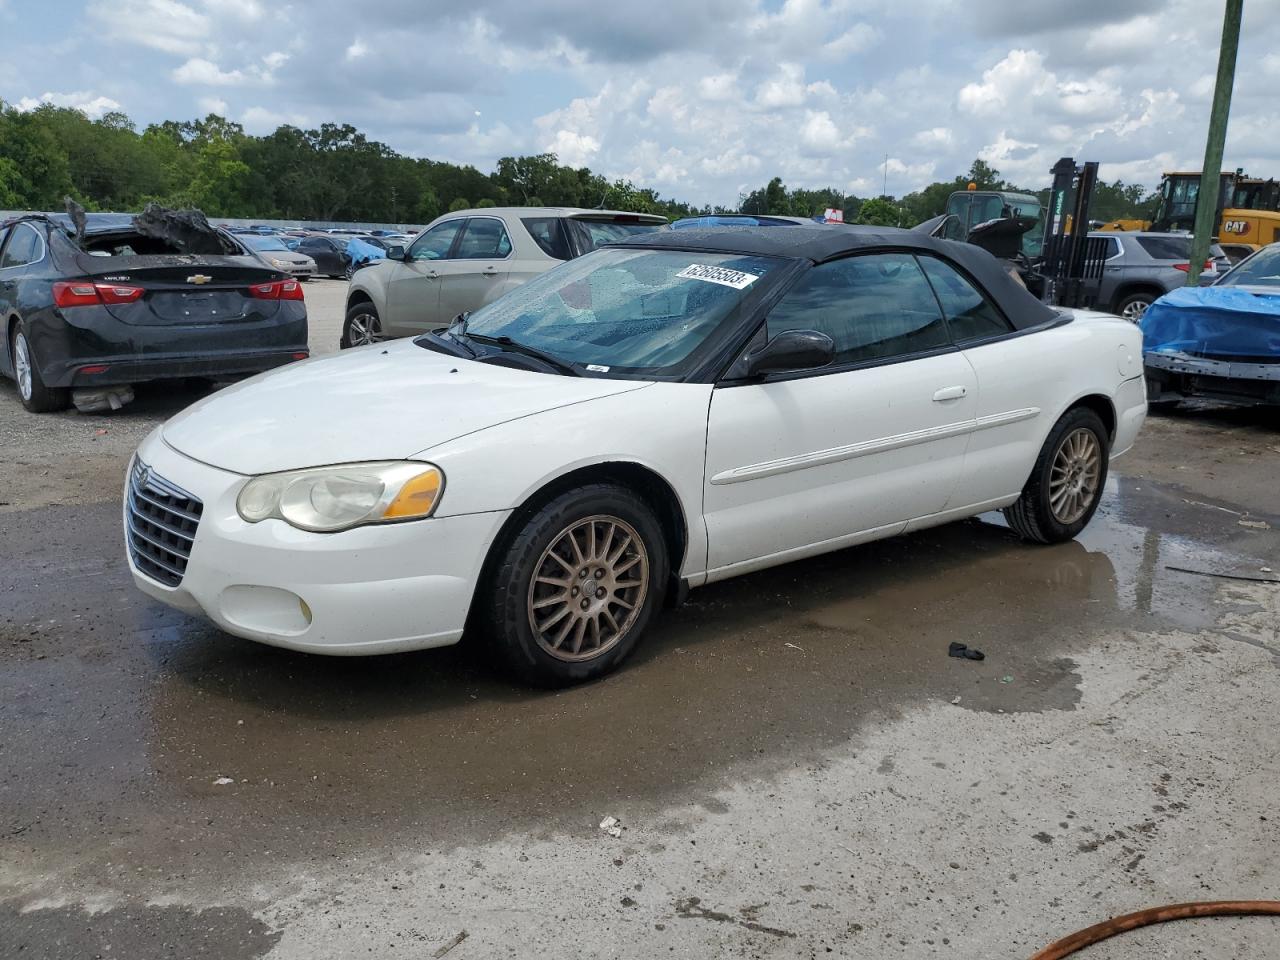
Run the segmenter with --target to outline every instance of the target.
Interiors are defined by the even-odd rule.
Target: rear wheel
[[[45,387],[24,326],[20,321],[14,329],[10,345],[19,397],[24,407],[31,412],[51,412],[65,409],[70,403],[70,391],[64,388]]]
[[[1146,310],[1156,299],[1156,295],[1150,292],[1137,292],[1128,295],[1118,302],[1115,311],[1118,315],[1134,323],[1140,322]]]
[[[379,315],[374,305],[368,301],[362,301],[349,308],[344,324],[340,345],[342,349],[381,342],[385,339]]]
[[[1019,500],[1003,511],[1008,524],[1026,540],[1043,543],[1056,543],[1072,539],[1088,524],[1099,504],[1108,469],[1108,435],[1097,413],[1083,407],[1076,407],[1064,414],[1050,433],[1037,459],[1035,466]]]
[[[489,594],[483,614],[486,630],[507,667],[528,682],[546,686],[562,686],[594,679],[616,669],[635,648],[662,602],[669,564],[665,538],[650,506],[629,489],[611,484],[594,484],[559,496],[533,514],[505,547],[486,588]]]

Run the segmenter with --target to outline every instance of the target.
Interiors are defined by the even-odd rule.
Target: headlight
[[[291,265],[289,262],[281,259],[274,258],[270,258],[270,262],[275,266],[279,268],[287,268]]]
[[[237,513],[250,524],[273,518],[281,519],[299,529],[316,532],[334,532],[362,525],[425,518],[435,509],[444,485],[444,476],[436,466],[420,462],[393,461],[345,465],[269,474],[251,479],[241,490],[237,499]]]

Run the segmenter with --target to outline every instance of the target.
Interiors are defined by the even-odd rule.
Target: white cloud
[[[826,59],[842,60],[856,54],[865,52],[880,43],[883,36],[880,30],[865,23],[857,23],[834,40],[823,45],[821,49],[822,54]]]
[[[955,138],[952,130],[947,127],[940,126],[917,132],[912,136],[911,141],[914,145],[925,149],[950,147],[954,142]]]
[[[122,110],[121,104],[113,99],[87,91],[76,91],[66,93],[46,92],[37,97],[22,97],[16,104],[17,109],[24,112],[34,110],[45,102],[60,107],[68,107],[79,110],[93,120],[99,119],[107,113]]]
[[[311,124],[306,115],[292,112],[278,112],[259,106],[252,106],[245,110],[241,116],[240,121],[247,132],[257,135],[273,132],[277,127],[287,124],[298,127],[306,127]]]
[[[599,141],[591,136],[564,129],[556,131],[553,137],[544,149],[557,155],[561,163],[575,167],[589,165],[595,155],[599,152],[601,145]]]
[[[239,85],[247,81],[245,74],[238,70],[223,71],[215,62],[202,58],[192,58],[171,72],[172,79],[179,84],[217,86],[228,86]]]
[[[354,61],[365,57],[369,51],[368,47],[358,36],[346,49],[344,58],[348,61]]]
[[[203,0],[204,6],[212,13],[217,16],[227,16],[248,23],[252,23],[263,19],[265,12],[263,7],[259,0]]]
[[[842,146],[843,138],[827,111],[808,111],[804,122],[800,129],[800,136],[805,145],[819,153],[829,153]]]
[[[776,108],[798,106],[804,103],[807,93],[804,81],[805,67],[792,63],[780,64],[777,75],[756,87],[756,101],[763,108]]]
[[[228,112],[229,108],[227,101],[216,97],[201,97],[196,101],[202,115],[206,115],[212,113],[222,116],[226,116]]]
[[[1168,50],[1177,49],[1181,40],[1175,30],[1177,19],[1166,14],[1156,15],[1141,15],[1119,24],[1107,24],[1091,30],[1084,42],[1084,48],[1088,52],[1117,60],[1147,53],[1157,38],[1161,46]]]
[[[273,71],[278,69],[286,63],[290,58],[290,54],[278,50],[267,53],[262,59],[268,71]]]
[[[984,72],[981,83],[968,83],[959,91],[958,101],[961,108],[976,115],[995,115],[1008,108],[1011,101],[1045,93],[1052,87],[1053,77],[1045,68],[1043,54],[1035,50],[1015,49],[994,66]]]
[[[202,49],[212,32],[213,23],[209,17],[176,0],[91,0],[87,9],[88,16],[99,24],[98,28],[106,38],[145,46],[169,53],[180,54],[192,54]]]
[[[698,88],[700,97],[705,100],[716,101],[727,101],[740,94],[739,79],[737,73],[723,73],[704,77],[699,82]]]

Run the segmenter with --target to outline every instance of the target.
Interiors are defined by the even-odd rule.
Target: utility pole
[[[882,191],[882,197],[887,197],[887,165],[889,156],[886,152],[883,166],[884,170],[884,175]]]
[[[1187,286],[1197,286],[1209,249],[1215,227],[1221,183],[1221,168],[1232,93],[1242,15],[1243,0],[1226,0],[1220,52],[1204,160],[1197,200]]]

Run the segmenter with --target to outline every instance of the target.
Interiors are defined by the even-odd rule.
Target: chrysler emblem
[[[196,274],[186,278],[188,283],[198,285],[202,285],[212,281],[212,276],[200,274]]]

